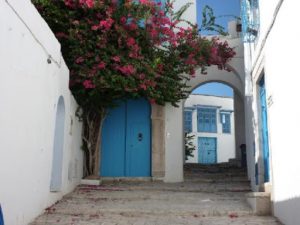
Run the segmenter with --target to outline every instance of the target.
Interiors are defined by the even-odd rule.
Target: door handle
[[[138,141],[142,141],[143,138],[143,134],[142,133],[138,133]]]

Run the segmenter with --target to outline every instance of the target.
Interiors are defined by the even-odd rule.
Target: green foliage
[[[194,147],[193,141],[195,137],[195,135],[190,135],[189,133],[185,133],[185,160],[188,160],[189,157],[194,157],[193,151],[195,150],[195,145]]]

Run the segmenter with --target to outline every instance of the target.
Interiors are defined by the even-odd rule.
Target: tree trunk
[[[104,119],[106,114],[106,110],[102,109],[101,111],[96,112],[92,110],[83,113],[83,131],[82,135],[83,143],[83,149],[85,153],[85,166],[86,170],[84,175],[90,177],[95,178],[99,177],[100,154],[101,138],[102,127]]]

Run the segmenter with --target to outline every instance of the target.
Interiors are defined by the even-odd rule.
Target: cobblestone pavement
[[[243,170],[229,167],[225,165],[221,166],[200,166],[186,165],[185,183],[167,184],[158,181],[152,182],[128,182],[124,181],[112,182],[106,182],[99,186],[94,186],[82,185],[76,188],[74,192],[66,196],[60,201],[46,210],[46,212],[35,220],[31,225],[180,225],[279,225],[275,218],[271,217],[261,217],[253,215],[252,211],[245,201],[245,193],[250,191],[249,184]]]

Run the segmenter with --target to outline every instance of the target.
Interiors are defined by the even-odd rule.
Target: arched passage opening
[[[246,167],[246,160],[244,152],[241,151],[241,146],[244,150],[245,141],[243,107],[244,107],[243,100],[239,95],[236,90],[229,85],[222,82],[214,82],[205,82],[194,88],[189,96],[184,102],[183,116],[184,124],[183,128],[185,139],[185,163],[212,164],[226,163],[240,167]]]
[[[234,121],[232,121],[233,124],[237,124],[234,129],[234,142],[232,151],[238,165],[241,165],[241,153],[240,146],[245,143],[245,127],[244,123],[245,118],[244,107],[244,83],[241,75],[232,68],[232,72],[221,71],[214,67],[208,68],[208,75],[202,75],[199,70],[196,78],[190,80],[189,87],[190,85],[190,93],[198,87],[212,82],[216,82],[228,85],[233,89],[233,94],[232,98],[235,103],[233,107]],[[184,180],[185,149],[184,126],[184,103],[187,101],[182,101],[179,108],[175,108],[170,106],[166,107],[166,140],[165,144],[166,154],[166,170],[165,181],[170,182],[179,182]],[[224,117],[228,117],[225,114],[230,112],[223,111]],[[220,115],[215,115],[217,116],[216,120],[220,120]],[[197,117],[197,111],[193,116]],[[220,129],[222,129],[222,124],[220,123]]]
[[[64,134],[65,112],[65,105],[64,100],[62,96],[60,96],[58,102],[57,106],[55,123],[54,138],[53,150],[52,167],[51,176],[50,187],[50,191],[54,192],[61,191],[62,185],[62,174],[63,160],[64,138]]]

